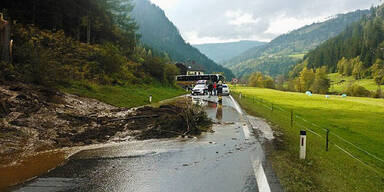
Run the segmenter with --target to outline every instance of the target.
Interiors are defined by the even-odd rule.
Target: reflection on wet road
[[[250,133],[247,127],[247,123],[243,116],[236,109],[234,102],[230,97],[223,97],[222,105],[217,103],[217,97],[195,97],[194,101],[204,106],[208,115],[217,123],[213,126],[214,133],[206,133],[198,138],[139,141],[123,143],[103,148],[83,151],[73,156],[67,164],[52,171],[28,183],[17,187],[13,191],[107,191],[160,192],[177,191],[190,192],[205,191],[209,192],[260,191],[268,191],[271,186],[262,179],[264,172],[261,165],[264,160],[264,155],[260,144],[253,136],[247,135]],[[262,176],[257,177],[258,173]]]

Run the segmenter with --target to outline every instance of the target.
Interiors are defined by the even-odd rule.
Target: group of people
[[[217,82],[219,83],[213,82],[214,83],[210,82],[208,85],[208,93],[210,96],[213,95],[215,96],[223,94],[222,93],[222,81]]]

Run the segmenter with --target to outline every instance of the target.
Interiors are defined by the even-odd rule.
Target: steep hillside
[[[308,67],[313,68],[317,68],[323,66],[327,66],[330,71],[334,72],[338,71],[344,75],[350,76],[353,72],[353,70],[359,70],[365,71],[368,73],[367,69],[374,65],[378,59],[384,60],[384,5],[380,6],[380,7],[371,9],[371,14],[366,16],[358,22],[348,27],[347,29],[337,36],[327,41],[312,51],[308,53],[305,57],[308,62]],[[350,62],[354,58],[362,63],[362,66],[359,66],[360,70],[357,66]],[[342,60],[346,62],[338,62]]]
[[[240,41],[238,42],[222,43],[202,44],[192,45],[195,47],[201,52],[216,62],[220,63],[238,56],[247,50],[252,48],[258,46],[266,44],[265,42],[253,41]]]
[[[134,8],[132,14],[139,26],[138,32],[141,34],[141,39],[142,43],[149,46],[155,50],[156,52],[167,53],[173,60],[182,62],[189,61],[195,61],[195,63],[206,70],[206,72],[224,72],[224,73],[228,80],[235,76],[231,71],[217,64],[213,61],[186,42],[181,36],[175,25],[169,20],[161,9],[147,0],[134,0],[133,3],[135,7]]]
[[[273,40],[268,44],[250,49],[239,56],[224,63],[225,66],[233,70],[236,75],[245,75],[257,70],[267,74],[273,75],[282,74],[286,72],[297,62],[301,59],[303,55],[325,41],[337,35],[345,29],[348,25],[361,19],[365,15],[370,12],[367,10],[357,10],[357,11],[345,14],[341,14],[331,19],[324,22],[316,23],[302,27],[287,34],[282,35]],[[271,63],[275,66],[273,68],[268,67]]]

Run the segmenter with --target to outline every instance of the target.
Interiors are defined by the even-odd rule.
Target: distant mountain
[[[266,42],[252,41],[240,41],[238,42],[223,43],[203,44],[197,44],[192,46],[196,47],[201,52],[206,55],[210,58],[219,63],[233,58],[234,57],[238,56],[242,53],[251,48],[262,45],[266,44]]]
[[[218,72],[223,72],[228,80],[235,76],[233,74],[230,70],[219,65],[200,52],[200,51],[189,44],[183,39],[175,25],[167,18],[162,9],[147,0],[133,0],[134,7],[132,14],[139,26],[139,32],[141,35],[141,42],[145,45],[149,46],[157,52],[166,53],[175,61],[182,62],[196,63],[196,67],[203,68],[207,73]]]
[[[233,71],[237,76],[241,76],[249,74],[255,71],[259,71],[274,76],[280,74],[286,74],[295,64],[301,60],[304,55],[325,41],[337,35],[345,29],[348,25],[361,19],[365,15],[369,13],[369,10],[356,10],[358,11],[338,15],[333,18],[326,21],[305,26],[301,28],[280,36],[276,38],[266,45],[259,46],[248,50],[242,54],[228,61],[223,63],[223,65],[233,70]]]

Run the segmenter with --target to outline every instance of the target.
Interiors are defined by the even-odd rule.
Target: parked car
[[[224,95],[228,96],[230,94],[230,90],[228,85],[227,84],[223,84],[222,87],[222,95]]]
[[[208,89],[207,85],[203,84],[197,84],[192,90],[191,94],[194,95],[204,95],[208,93]]]
[[[196,84],[202,84],[207,85],[207,80],[199,80],[199,82],[198,80]]]

